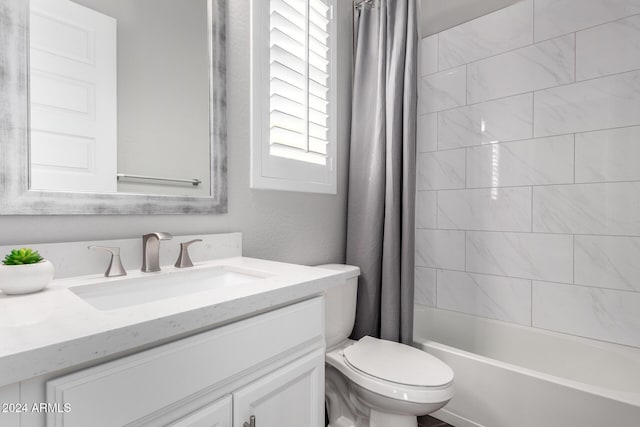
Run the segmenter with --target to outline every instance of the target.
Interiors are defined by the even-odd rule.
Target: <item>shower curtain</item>
[[[413,329],[414,256],[417,73],[417,14],[415,0],[356,0],[354,12],[354,32],[355,62],[353,94],[348,206],[347,263],[360,267],[356,322],[352,338],[357,339],[367,335],[411,344]]]

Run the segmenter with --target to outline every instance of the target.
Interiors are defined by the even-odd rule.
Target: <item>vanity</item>
[[[242,257],[238,234],[205,236],[205,248],[194,252],[195,267],[184,269],[163,265],[161,273],[144,273],[130,269],[128,276],[112,278],[97,274],[57,279],[44,292],[16,297],[0,296],[0,308],[3,312],[0,329],[0,400],[6,404],[0,417],[3,427],[54,426],[58,427],[143,426],[295,427],[324,425],[324,290],[345,283],[341,273],[317,268]],[[218,259],[202,260],[207,242],[222,241],[233,242]],[[175,254],[177,248],[166,245],[163,259]],[[53,253],[52,245],[44,245],[44,252]]]

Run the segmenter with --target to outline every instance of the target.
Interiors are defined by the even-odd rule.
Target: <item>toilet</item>
[[[430,354],[409,346],[367,336],[357,341],[348,339],[354,327],[359,267],[331,264],[318,267],[347,273],[347,283],[326,291],[326,328],[325,332],[326,348],[325,395],[330,427],[417,427],[417,417],[431,413],[443,407],[453,396],[453,382],[454,374],[450,367]]]

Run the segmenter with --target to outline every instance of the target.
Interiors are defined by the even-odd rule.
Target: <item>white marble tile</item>
[[[414,285],[415,289],[414,302],[416,304],[434,307],[436,306],[436,269],[420,267],[415,267],[415,280]]]
[[[533,197],[533,227],[535,232],[614,235],[640,235],[640,181],[629,183],[616,183],[561,185],[535,187]]]
[[[438,139],[437,117],[436,113],[418,116],[417,121],[417,146],[418,152],[431,152],[437,150],[437,137]]]
[[[576,33],[576,79],[580,80],[640,69],[640,15],[630,17]]]
[[[554,137],[487,145],[467,149],[467,188],[557,184],[573,183],[574,141],[573,134]]]
[[[576,182],[595,182],[640,180],[640,127],[630,127],[577,134],[575,144]]]
[[[533,0],[526,0],[516,4],[460,25],[440,33],[439,48],[439,69],[443,70],[513,49],[531,44],[533,40]]]
[[[418,154],[418,173],[417,190],[430,190],[447,189],[464,188],[465,184],[465,149],[449,150],[431,153]]]
[[[536,92],[534,96],[534,136],[539,137],[635,125],[640,124],[640,70],[587,81]]]
[[[537,327],[601,340],[640,347],[640,293],[636,293],[553,283],[533,282],[533,295],[532,308],[533,326]]]
[[[419,53],[420,57],[419,64],[419,76],[423,76],[435,73],[438,71],[438,34],[436,34],[431,36],[421,39],[419,43]]]
[[[571,282],[573,277],[573,237],[568,235],[521,233],[487,232],[466,232],[467,239],[466,250],[466,270],[471,272],[541,280]]]
[[[519,188],[504,188],[442,191],[438,192],[438,228],[449,229],[474,230],[512,231],[521,231],[526,232],[531,231],[531,187],[521,187]]]
[[[416,215],[416,228],[429,228],[433,229],[436,228],[437,206],[437,191],[419,191],[416,195],[416,204],[417,208]]]
[[[418,114],[421,115],[457,107],[466,105],[466,67],[462,66],[457,68],[422,77],[418,79]]]
[[[600,236],[575,236],[575,274],[574,283],[605,288],[610,288],[640,292],[640,238],[628,237]]]
[[[416,230],[416,266],[438,268],[442,268],[456,270],[464,270],[465,262],[465,233],[461,231],[435,230],[419,230]]]
[[[476,103],[570,83],[574,81],[575,55],[574,46],[575,40],[573,34],[565,36],[511,51],[506,53],[469,64],[467,70],[468,84],[467,89],[468,103]]]
[[[531,324],[531,282],[527,280],[444,270],[437,270],[437,307],[441,308],[494,319],[527,325]]]
[[[535,41],[544,40],[598,25],[621,18],[640,13],[640,0],[535,0]]]
[[[525,94],[445,111],[438,114],[438,145],[439,149],[466,147],[505,141],[521,140],[531,138],[533,134],[533,94]]]

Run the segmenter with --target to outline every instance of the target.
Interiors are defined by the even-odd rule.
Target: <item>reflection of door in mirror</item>
[[[60,190],[76,192],[117,192],[117,115],[116,20],[108,16],[67,0],[31,0],[31,49],[30,53],[31,79],[31,188],[43,190]]]
[[[211,197],[211,173],[212,167],[210,125],[211,85],[211,20],[209,14],[210,0],[31,0],[31,152],[30,190],[78,192],[152,194]]]

